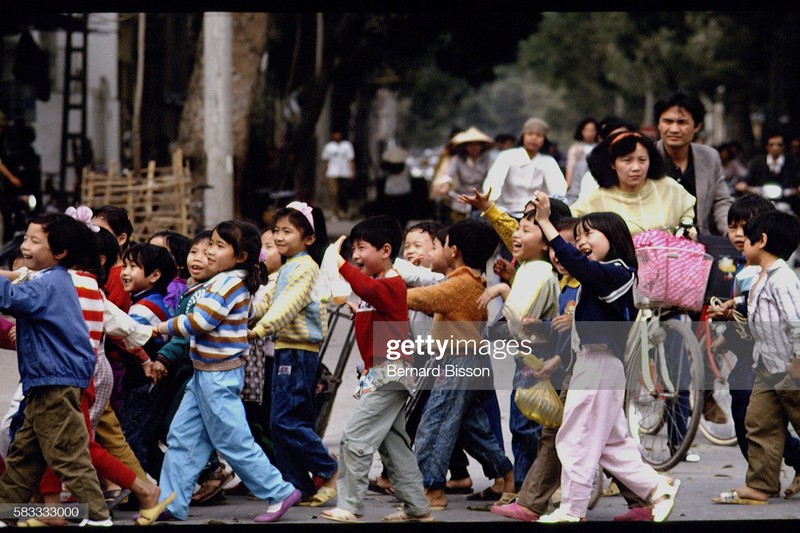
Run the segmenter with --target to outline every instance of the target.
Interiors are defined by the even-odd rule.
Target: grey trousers
[[[396,497],[404,504],[404,510],[410,515],[419,516],[431,511],[423,488],[422,477],[405,428],[404,404],[409,395],[408,391],[396,383],[389,383],[378,389],[363,395],[357,402],[354,410],[344,429],[340,447],[337,486],[338,495],[337,506],[358,515],[364,515],[364,500],[368,487],[368,478],[375,450],[379,452],[383,463],[387,468]]]

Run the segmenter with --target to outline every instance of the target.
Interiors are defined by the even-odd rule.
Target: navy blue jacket
[[[635,318],[637,311],[633,303],[633,294],[632,290],[635,279],[635,269],[627,265],[621,260],[602,262],[590,260],[574,246],[570,245],[560,235],[549,242],[562,266],[581,283],[574,315],[575,325],[581,345],[594,344],[605,344],[618,358],[623,358],[626,341],[630,326],[629,322]]]
[[[32,387],[49,386],[69,386],[87,388],[96,366],[96,356],[89,339],[89,333],[71,277],[67,270],[59,265],[40,272],[40,276],[16,286],[0,275],[0,310],[16,318],[18,363],[20,375],[25,395]]]

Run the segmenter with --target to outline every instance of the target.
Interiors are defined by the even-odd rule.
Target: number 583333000
[[[88,517],[88,506],[85,504],[36,504],[32,503],[22,504],[8,504],[0,504],[0,519],[12,519],[23,520],[33,518],[54,518],[79,519]]]

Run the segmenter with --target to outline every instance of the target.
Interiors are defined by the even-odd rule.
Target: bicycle
[[[731,397],[729,387],[728,378],[736,362],[736,355],[729,351],[715,352],[713,344],[717,332],[712,320],[708,316],[707,308],[705,305],[695,329],[695,334],[708,363],[707,368],[712,372],[713,382],[705,384],[712,387],[709,391],[713,399],[725,415],[727,420],[723,423],[711,422],[701,415],[699,423],[699,430],[711,443],[722,446],[731,446],[737,443],[731,408]],[[712,298],[712,306],[719,300]],[[705,390],[703,397],[705,401]]]
[[[676,246],[644,246],[636,250],[639,265],[638,282],[634,289],[634,301],[639,310],[628,335],[625,353],[626,387],[625,410],[630,433],[638,443],[643,459],[657,470],[663,471],[671,469],[683,459],[692,443],[700,423],[702,402],[692,402],[691,397],[698,397],[704,380],[703,353],[696,337],[689,324],[690,320],[686,311],[698,311],[701,307],[712,259],[709,255],[697,249],[697,245],[692,243]],[[671,236],[666,242],[673,245],[679,243]],[[677,310],[678,314],[667,319],[663,318]]]

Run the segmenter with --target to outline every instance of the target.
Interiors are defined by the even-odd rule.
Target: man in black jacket
[[[745,181],[737,183],[735,187],[737,192],[741,193],[749,191],[754,193],[754,187],[760,187],[768,183],[774,183],[780,185],[783,190],[783,201],[789,204],[795,213],[800,213],[800,196],[798,196],[798,188],[800,184],[800,162],[785,151],[785,143],[784,136],[779,132],[764,132],[766,154],[755,157],[749,164],[748,175]]]

